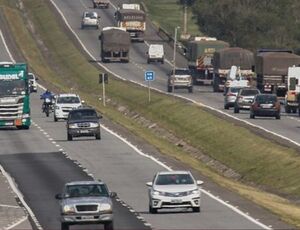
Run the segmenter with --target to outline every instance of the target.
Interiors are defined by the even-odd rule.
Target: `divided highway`
[[[115,229],[147,229],[151,227],[155,229],[267,229],[272,227],[281,229],[292,227],[280,221],[273,215],[243,199],[215,186],[205,179],[202,201],[201,213],[193,213],[188,210],[162,211],[157,214],[149,214],[146,182],[151,181],[154,174],[158,171],[167,170],[167,166],[150,158],[133,148],[124,140],[102,126],[102,140],[94,140],[94,138],[83,138],[67,141],[65,121],[54,122],[51,115],[48,119],[41,111],[41,102],[39,98],[40,91],[36,94],[32,94],[31,99],[33,124],[29,130],[0,130],[0,163],[15,180],[24,196],[27,203],[34,213],[39,223],[43,229],[59,229],[59,207],[54,195],[60,191],[65,182],[75,180],[84,180],[93,177],[105,181],[111,190],[117,192],[120,199],[114,201],[115,217]],[[93,56],[99,58],[99,50],[98,31],[80,29],[80,19],[82,12],[92,5],[90,0],[54,0],[67,18],[73,29],[84,43]],[[143,83],[144,70],[149,68],[144,57],[147,48],[144,43],[133,44],[132,60],[129,64],[122,64],[112,63],[105,66],[123,77],[130,76],[131,80]],[[165,76],[170,66],[166,65],[151,65],[152,70],[156,71],[157,79],[153,86],[161,90],[166,91],[166,80]],[[197,92],[192,95],[183,92],[179,95],[188,96],[195,100],[201,97],[209,99],[218,106],[220,95],[206,92]],[[113,25],[113,7],[107,10],[98,10],[102,19],[101,25]],[[205,190],[207,184],[217,192],[228,199],[224,201]],[[0,43],[1,60],[9,60],[9,56],[5,51],[5,47]],[[204,179],[199,175],[195,175],[196,179]],[[170,160],[166,159],[168,165],[172,164]],[[278,122],[269,120],[265,123]],[[152,39],[160,39],[153,35]],[[198,87],[203,91],[204,87]],[[240,209],[235,207],[240,205]],[[262,224],[258,219],[262,220]]]

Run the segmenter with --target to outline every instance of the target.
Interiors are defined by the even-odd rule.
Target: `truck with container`
[[[93,8],[107,8],[105,9],[109,8],[109,0],[93,0]]]
[[[130,38],[131,36],[132,41],[138,41],[143,42],[144,40],[146,28],[146,16],[145,12],[141,9],[139,4],[122,4],[122,5],[115,13],[115,15],[116,23],[118,27],[126,29],[126,31],[130,33]]]
[[[219,50],[230,46],[228,43],[211,37],[195,37],[194,39],[187,42],[186,45],[186,56],[188,60],[188,66],[192,74],[193,80],[194,85],[199,84],[207,84],[211,85],[213,77],[213,56],[215,52]]]
[[[29,129],[31,124],[30,109],[30,92],[28,74],[28,68],[26,63],[0,62],[0,127],[15,127],[19,129]]]
[[[300,65],[300,56],[296,55],[289,50],[277,49],[259,49],[255,58],[255,68],[257,83],[257,87],[261,92],[266,93],[274,93],[279,97],[283,99],[285,97],[287,90],[287,84],[288,68],[294,65],[296,66]]]
[[[214,53],[213,60],[213,84],[212,82],[214,92],[223,92],[226,79],[227,75],[229,72],[232,66],[238,66],[241,76],[248,80],[250,85],[253,85],[255,80],[254,77],[253,67],[254,63],[254,56],[253,52],[249,51],[249,50],[238,47],[230,47],[228,48],[224,48],[219,50]]]
[[[122,62],[129,62],[129,54],[131,43],[130,35],[129,34],[125,29],[117,27],[104,27],[100,35],[99,34],[99,38],[101,45],[101,54],[102,62],[113,62],[117,61]]]
[[[285,96],[284,105],[286,114],[287,113],[292,113],[290,112],[296,113],[298,109],[300,104],[299,105],[298,97],[300,93],[300,67],[298,66],[288,67],[287,91]]]

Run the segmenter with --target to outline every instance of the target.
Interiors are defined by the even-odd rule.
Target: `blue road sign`
[[[155,72],[153,71],[145,71],[145,81],[154,81],[155,79]]]

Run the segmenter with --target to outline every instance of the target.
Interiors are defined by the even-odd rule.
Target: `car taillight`
[[[236,95],[232,93],[228,93],[227,96],[236,96]]]

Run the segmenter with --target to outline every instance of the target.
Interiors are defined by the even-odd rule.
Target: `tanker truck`
[[[188,66],[191,72],[194,84],[207,84],[211,85],[213,77],[213,56],[215,52],[226,47],[229,47],[229,43],[209,37],[195,37],[194,40],[187,41],[186,47],[187,51],[186,56],[188,60]]]
[[[249,81],[249,85],[253,85],[255,84],[253,68],[254,64],[254,54],[250,51],[242,48],[236,47],[232,47],[228,48],[224,48],[219,50],[214,53],[213,60],[213,92],[224,92],[224,85],[228,74],[232,66],[236,66],[239,67],[239,71],[241,76],[242,76]]]
[[[300,62],[300,56],[293,54],[291,50],[268,49],[262,49],[257,51],[257,54],[255,60],[255,67],[257,82],[257,87],[261,92],[268,93],[272,93],[276,94],[279,98],[283,99],[285,97],[287,90],[287,84],[288,68],[292,66],[299,66]]]

